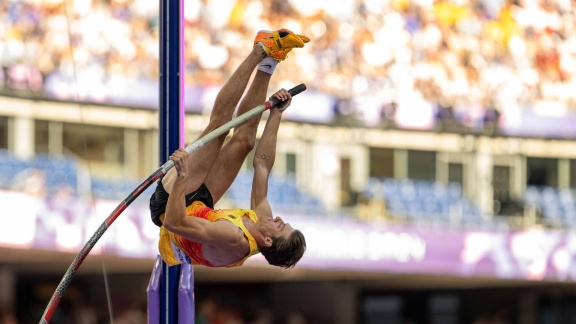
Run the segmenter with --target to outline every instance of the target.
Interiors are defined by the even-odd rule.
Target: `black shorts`
[[[152,219],[153,223],[158,226],[162,226],[160,216],[165,213],[166,208],[169,195],[164,189],[161,179],[157,183],[157,187],[155,191],[151,196],[149,205]],[[200,201],[204,203],[207,207],[214,208],[213,198],[212,198],[211,194],[205,184],[202,184],[197,190],[185,196],[186,202],[186,206],[190,205],[196,201]]]

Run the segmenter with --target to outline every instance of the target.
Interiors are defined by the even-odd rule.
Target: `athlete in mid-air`
[[[267,197],[269,175],[274,164],[277,136],[282,114],[291,105],[291,95],[282,88],[271,96],[284,102],[276,108],[272,108],[263,133],[256,148],[253,162],[254,172],[251,195],[250,209],[234,209],[220,210],[214,209],[214,204],[218,202],[234,181],[247,155],[255,146],[257,129],[261,114],[252,118],[235,128],[230,139],[225,141],[227,134],[222,135],[190,154],[184,149],[177,150],[170,157],[175,166],[158,183],[157,188],[150,200],[151,217],[154,223],[161,227],[160,232],[159,250],[164,261],[169,265],[185,263],[198,264],[210,267],[230,267],[242,265],[249,256],[261,253],[271,265],[287,268],[294,267],[304,254],[306,244],[303,234],[278,217],[274,217]],[[265,102],[270,79],[277,66],[293,48],[301,48],[309,41],[308,37],[295,34],[285,28],[275,31],[259,31],[255,39],[253,49],[236,70],[220,91],[216,99],[208,125],[200,136],[204,136],[232,119],[234,111],[239,102],[238,116]],[[244,98],[240,101],[255,67],[256,74]]]

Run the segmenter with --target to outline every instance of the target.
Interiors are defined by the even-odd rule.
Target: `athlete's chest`
[[[224,266],[233,264],[241,260],[249,254],[250,248],[248,240],[240,228],[237,227],[232,224],[224,224],[228,222],[218,225],[229,226],[233,226],[233,228],[227,228],[228,231],[235,231],[235,238],[232,240],[228,240],[211,244],[203,244],[202,248],[202,252],[205,259],[215,266]]]

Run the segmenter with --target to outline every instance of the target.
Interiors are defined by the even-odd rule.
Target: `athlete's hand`
[[[183,179],[187,179],[188,177],[189,163],[189,159],[190,155],[185,149],[181,148],[180,148],[171,155],[170,158],[174,163],[174,165],[178,175],[178,178]]]
[[[271,110],[273,111],[282,112],[288,108],[290,106],[292,98],[290,94],[286,89],[282,88],[271,96],[271,98],[275,98],[281,101],[281,103],[275,108]]]

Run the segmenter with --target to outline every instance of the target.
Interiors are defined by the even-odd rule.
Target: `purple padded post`
[[[194,279],[193,266],[189,264],[182,264],[181,267],[180,279],[178,289],[178,324],[187,324],[194,323],[195,318],[194,301]]]
[[[148,324],[160,324],[160,288],[160,284],[162,269],[162,259],[160,255],[158,255],[155,262],[149,284],[147,288],[148,306]]]

